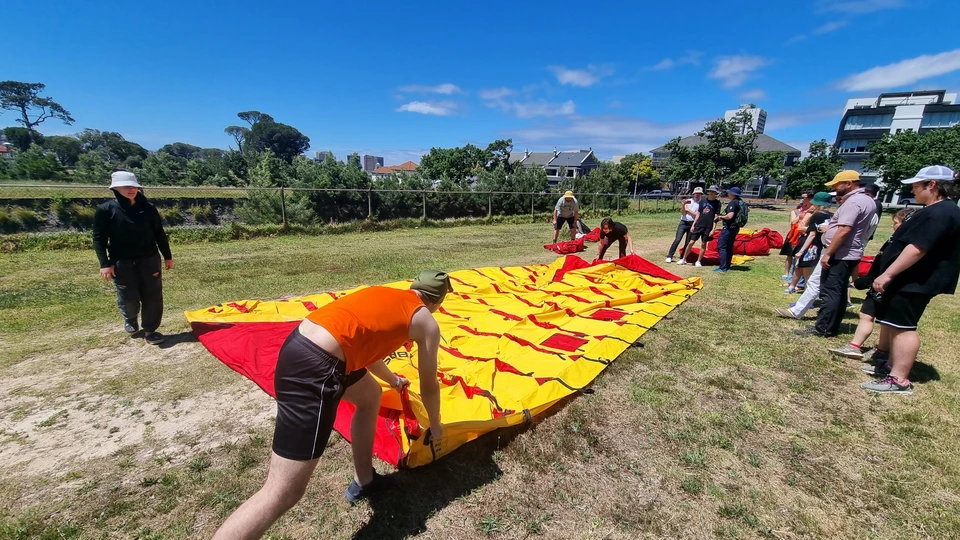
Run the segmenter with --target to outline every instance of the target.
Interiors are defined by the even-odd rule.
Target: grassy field
[[[771,311],[792,301],[778,285],[784,259],[773,255],[726,274],[672,265],[675,274],[704,276],[704,288],[643,338],[643,348],[630,348],[595,381],[596,394],[570,399],[533,426],[483,437],[430,466],[397,473],[378,463],[392,484],[384,496],[351,508],[341,495],[352,474],[349,445],[335,434],[303,501],[270,530],[268,538],[526,538],[742,537],[943,538],[960,536],[960,463],[955,446],[960,434],[960,299],[942,296],[931,303],[921,328],[922,343],[914,396],[871,396],[859,390],[859,363],[831,358],[825,349],[844,341],[795,337],[798,322],[774,318]],[[282,297],[408,278],[424,266],[452,269],[551,262],[555,256],[540,247],[552,237],[546,225],[501,225],[304,237],[285,237],[174,247],[175,268],[164,276],[166,316],[162,329],[173,338],[160,348],[129,340],[122,331],[112,289],[98,277],[93,252],[69,251],[3,254],[0,265],[0,538],[208,538],[228,514],[260,486],[266,472],[275,408],[269,396],[210,356],[189,334],[181,312],[229,300]],[[626,219],[641,255],[660,265],[676,228],[676,215],[640,215]],[[784,228],[785,214],[754,210],[750,226]],[[885,216],[879,238],[889,233],[889,218]],[[855,324],[856,310],[849,310],[846,323]]]

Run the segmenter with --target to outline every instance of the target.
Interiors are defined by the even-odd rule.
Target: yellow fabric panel
[[[489,267],[451,272],[455,292],[448,294],[441,310],[434,314],[442,333],[439,366],[441,374],[441,414],[444,427],[444,440],[427,443],[423,438],[401,441],[406,454],[406,466],[423,465],[494,429],[523,423],[578,389],[586,387],[612,361],[653,326],[702,287],[700,277],[676,281],[637,272],[609,262],[567,272],[560,281],[554,281],[555,273],[563,267],[564,257],[549,265],[501,268]],[[189,322],[300,321],[309,313],[309,303],[318,308],[351,290],[276,301],[243,300],[185,313]],[[419,395],[420,384],[415,343],[409,351],[403,349],[386,360],[391,369],[412,381],[409,391],[411,409],[422,427],[430,424]],[[383,406],[400,409],[399,395],[384,385]],[[409,280],[386,285],[402,288],[409,287]],[[620,320],[608,320],[592,317],[599,312]]]

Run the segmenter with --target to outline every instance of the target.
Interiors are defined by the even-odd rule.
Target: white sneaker
[[[702,263],[698,261],[698,262],[695,263],[695,267],[702,267]]]
[[[687,263],[683,258],[676,263],[678,265],[686,265]]]
[[[671,257],[667,257],[665,260],[666,263],[670,263],[674,261],[673,260]]]

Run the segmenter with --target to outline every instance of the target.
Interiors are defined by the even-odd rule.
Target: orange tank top
[[[417,309],[425,305],[414,290],[404,290],[375,286],[359,290],[338,299],[310,313],[307,319],[323,327],[332,334],[343,350],[347,373],[359,370],[387,357],[409,340],[409,331],[412,317]]]

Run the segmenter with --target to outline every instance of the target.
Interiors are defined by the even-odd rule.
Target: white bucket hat
[[[117,171],[111,174],[111,180],[110,189],[118,187],[132,187],[143,188],[138,182],[137,178],[133,173],[125,171]]]

